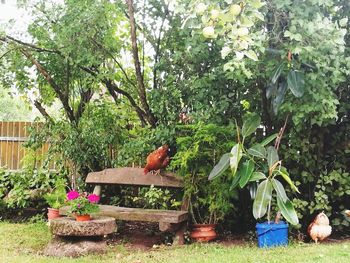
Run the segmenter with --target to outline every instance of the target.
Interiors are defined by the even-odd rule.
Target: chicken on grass
[[[146,174],[150,172],[154,173],[158,175],[160,174],[160,170],[165,168],[168,166],[170,159],[168,155],[169,147],[169,146],[165,144],[149,154],[146,160],[146,165],[144,168],[144,174]]]
[[[319,214],[318,214],[314,220],[309,226],[308,229],[308,233],[312,239],[316,243],[323,240],[329,236],[330,236],[331,232],[332,232],[332,228],[329,224],[329,220],[327,216],[323,212]]]

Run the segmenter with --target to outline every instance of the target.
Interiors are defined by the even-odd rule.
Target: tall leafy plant
[[[282,214],[287,221],[294,225],[298,224],[298,218],[292,203],[287,196],[284,186],[280,181],[281,177],[294,191],[298,192],[298,189],[292,181],[286,168],[282,166],[282,162],[279,158],[278,153],[276,148],[272,146],[268,146],[277,136],[277,134],[271,135],[260,143],[256,143],[247,148],[246,143],[246,139],[256,131],[260,124],[260,116],[251,113],[244,122],[241,129],[237,128],[237,142],[232,148],[230,153],[224,154],[212,170],[209,176],[210,181],[222,175],[230,167],[232,172],[228,174],[231,179],[231,189],[237,187],[244,188],[251,182],[259,182],[256,193],[255,199],[253,205],[253,214],[256,219],[261,218],[267,213],[268,221],[270,221],[270,210],[274,191],[277,199],[277,205]]]

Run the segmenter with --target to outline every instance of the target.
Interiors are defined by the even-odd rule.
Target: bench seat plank
[[[120,207],[108,205],[99,205],[100,211],[95,215],[113,217],[118,220],[135,221],[160,222],[177,224],[186,221],[188,218],[188,211],[165,210],[149,209]],[[69,207],[63,207],[59,210],[61,215],[66,215]]]
[[[119,207],[107,205],[100,205],[100,211],[98,215],[108,216],[113,217],[119,220],[142,221],[155,222],[178,223],[185,222],[188,218],[188,211],[164,210],[148,209]]]
[[[110,184],[136,186],[148,186],[152,185],[160,187],[184,188],[183,181],[181,177],[175,176],[175,174],[168,172],[162,173],[161,175],[157,175],[150,173],[145,175],[142,168],[124,167],[122,168],[112,168],[97,172],[93,172],[89,173],[86,179],[86,184]]]

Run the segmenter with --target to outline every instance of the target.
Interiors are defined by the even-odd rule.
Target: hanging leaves
[[[276,192],[278,197],[284,202],[288,199],[284,188],[283,186],[277,179],[273,178],[272,181],[273,188],[274,188]]]
[[[287,83],[285,82],[281,82],[279,85],[278,90],[277,88],[276,96],[273,100],[272,103],[274,114],[276,115],[278,114],[278,110],[281,104],[283,103],[284,99],[287,89]]]
[[[291,187],[293,191],[297,191],[296,192],[300,193],[298,189],[294,184],[290,178],[288,173],[285,167],[281,167],[278,171],[278,172]]]
[[[276,84],[276,83],[284,68],[284,63],[281,63],[276,69],[273,74],[273,75],[271,79],[272,84]]]
[[[223,155],[219,161],[214,167],[210,173],[208,179],[208,180],[212,180],[215,178],[220,176],[226,171],[229,166],[230,162],[230,153],[227,153]]]
[[[232,171],[233,176],[234,175],[236,174],[239,163],[242,156],[242,149],[240,144],[236,144],[231,150],[230,162],[230,166]]]
[[[266,146],[275,139],[277,138],[278,134],[279,133],[277,133],[270,135],[270,136],[263,140],[260,144],[265,147]]]
[[[270,146],[267,149],[267,161],[270,169],[277,161],[279,161],[279,159],[277,151],[274,147]]]
[[[255,166],[254,162],[250,160],[247,160],[242,164],[238,173],[240,176],[239,184],[242,189],[247,183],[248,183],[251,176],[254,170]]]
[[[244,122],[242,128],[242,133],[243,137],[246,137],[250,135],[255,132],[259,125],[260,125],[261,121],[261,120],[260,116],[256,114],[251,114]]]
[[[304,85],[305,87],[304,75],[302,72],[295,70],[291,70],[288,75],[287,78],[288,87],[296,97],[301,97],[304,93]]]
[[[258,219],[265,215],[267,208],[272,197],[272,186],[271,181],[268,179],[263,181],[258,185],[256,196],[253,205],[253,214],[254,218]]]
[[[284,201],[278,196],[277,197],[277,204],[283,216],[289,223],[293,225],[297,225],[299,222],[296,212],[291,201],[288,199]]]
[[[253,173],[250,178],[249,181],[258,181],[262,179],[266,179],[267,178],[264,173],[260,172],[253,172]]]
[[[251,148],[247,150],[248,153],[255,157],[262,158],[266,158],[266,149],[260,144],[256,144],[251,147]]]

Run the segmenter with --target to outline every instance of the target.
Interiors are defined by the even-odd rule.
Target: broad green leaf
[[[247,51],[242,52],[246,55],[246,56],[254,61],[258,61],[259,60],[256,54],[253,50],[249,50]]]
[[[291,186],[292,190],[297,192],[300,193],[298,189],[294,184],[290,178],[288,173],[286,169],[287,168],[282,167],[281,168],[278,172],[290,186]]]
[[[266,179],[267,177],[261,172],[254,172],[250,178],[249,181],[258,181],[262,179]]]
[[[249,149],[247,151],[250,155],[261,158],[266,158],[266,149],[260,144],[256,144],[254,145]]]
[[[305,87],[304,75],[303,73],[295,70],[291,70],[288,75],[287,78],[288,87],[296,97],[301,97],[304,93],[304,85]]]
[[[251,176],[254,170],[255,166],[254,162],[250,160],[246,160],[241,166],[238,172],[238,173],[240,176],[239,184],[242,189],[247,183],[248,183]]]
[[[267,145],[275,139],[277,138],[278,134],[279,133],[277,133],[270,135],[270,136],[263,140],[260,144],[265,147]]]
[[[297,215],[293,206],[292,202],[288,199],[285,201],[283,201],[278,195],[277,197],[277,204],[283,216],[289,223],[293,225],[297,225],[299,222]]]
[[[221,175],[226,171],[229,166],[230,162],[230,153],[227,153],[223,155],[219,161],[214,167],[210,173],[208,179],[211,180],[212,180],[217,177]]]
[[[240,144],[238,142],[231,150],[230,161],[230,165],[233,175],[235,175],[236,174],[239,163],[242,156],[242,148]]]
[[[253,215],[255,219],[256,219],[260,218],[264,216],[267,210],[270,201],[272,197],[272,186],[271,181],[268,179],[263,181],[258,185],[256,196],[253,205]]]
[[[285,190],[283,186],[278,180],[273,178],[272,181],[273,188],[274,188],[276,192],[278,197],[281,198],[281,199],[284,203],[288,198],[286,194]]]
[[[250,115],[244,122],[242,128],[242,133],[243,137],[246,137],[250,135],[255,132],[259,125],[260,125],[261,119],[259,115],[253,114],[254,115]]]
[[[276,83],[280,75],[284,68],[284,63],[281,63],[276,69],[274,72],[274,73],[272,77],[271,81],[273,84],[277,84]]]
[[[240,175],[238,174],[236,174],[233,178],[232,183],[231,181],[230,191],[232,191],[239,183],[240,179]]]
[[[270,146],[267,149],[267,160],[269,168],[271,168],[278,160],[279,162],[279,159],[277,151],[274,147]]]

